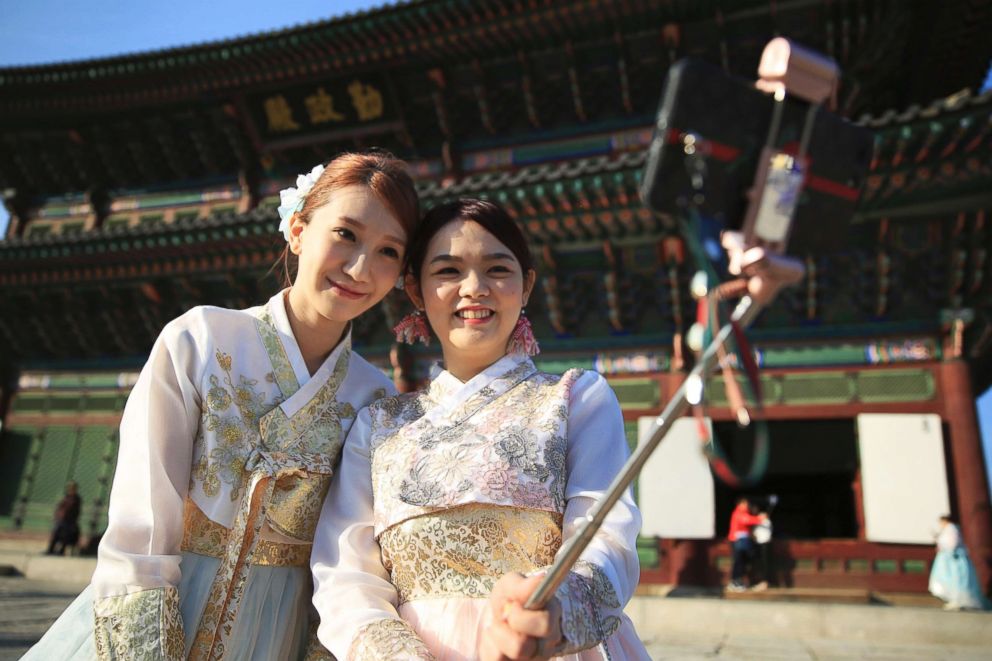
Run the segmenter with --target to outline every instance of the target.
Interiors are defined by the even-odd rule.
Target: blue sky
[[[261,2],[250,0],[139,0],[128,2],[121,0],[0,0],[0,67],[6,67],[100,57],[179,46],[279,29],[393,3],[362,0],[292,0]],[[992,468],[992,388],[978,402],[980,424],[984,441],[987,469]],[[0,204],[0,237],[5,232],[8,220],[6,211]],[[992,88],[992,66],[982,88]]]

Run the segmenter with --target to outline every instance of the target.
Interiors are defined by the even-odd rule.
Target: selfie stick
[[[750,214],[752,222],[745,229],[747,238],[742,245],[731,247],[731,260],[740,264],[742,273],[747,276],[749,293],[742,298],[732,313],[730,321],[721,328],[688,376],[661,413],[655,419],[651,437],[634,451],[606,491],[588,512],[577,534],[565,543],[542,581],[523,606],[536,611],[545,608],[584,550],[592,540],[614,505],[621,498],[676,420],[702,400],[704,378],[718,365],[720,348],[733,335],[733,327],[746,328],[772,299],[780,288],[801,280],[805,271],[801,262],[758,247],[747,248],[753,244],[754,215]],[[773,92],[779,106],[782,101],[784,88],[817,106],[834,95],[838,73],[836,65],[822,56],[802,49],[782,38],[776,38],[766,46],[759,68],[759,88]],[[766,168],[759,168],[756,190],[764,192],[751,205],[759,205],[774,193]]]

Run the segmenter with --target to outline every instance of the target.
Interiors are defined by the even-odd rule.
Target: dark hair
[[[421,270],[428,246],[435,235],[448,224],[457,220],[464,220],[476,222],[508,248],[519,262],[524,276],[530,270],[534,270],[534,265],[524,233],[504,208],[493,202],[472,198],[462,198],[433,207],[421,220],[407,253],[407,262],[409,271],[419,282]]]
[[[403,228],[409,241],[417,229],[419,214],[419,200],[405,162],[384,151],[363,153],[343,153],[329,163],[305,199],[303,207],[299,213],[304,224],[309,223],[314,212],[330,202],[336,191],[347,186],[358,185],[367,187],[386,206]],[[291,285],[296,266],[296,260],[287,244],[280,258],[283,268],[285,286]]]

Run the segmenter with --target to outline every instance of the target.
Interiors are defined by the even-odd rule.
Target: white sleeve
[[[636,549],[636,539],[642,522],[629,488],[616,504],[566,580],[556,593],[562,606],[562,631],[567,644],[562,653],[571,653],[594,646],[609,637],[619,626],[623,608],[632,596],[638,582],[640,567]],[[594,372],[586,372],[572,386],[569,408],[566,465],[568,473],[563,537],[565,541],[575,536],[598,497],[605,492],[629,456],[621,409],[615,395],[604,378]]]
[[[200,396],[195,375],[203,361],[198,356],[194,337],[177,322],[172,322],[162,331],[128,399],[121,422],[118,460],[110,500],[108,526],[99,546],[97,566],[92,579],[96,625],[97,650],[102,658],[128,656],[139,639],[151,658],[173,658],[177,643],[182,651],[182,623],[178,616],[178,595],[180,552],[183,530],[183,510],[190,474],[193,444],[200,418]]]
[[[313,602],[320,618],[318,637],[321,643],[339,659],[347,660],[398,658],[407,659],[433,659],[413,629],[401,619],[397,611],[398,595],[382,562],[380,546],[374,537],[370,452],[371,416],[367,407],[359,413],[344,445],[341,463],[324,503],[315,534],[311,558],[314,586]]]

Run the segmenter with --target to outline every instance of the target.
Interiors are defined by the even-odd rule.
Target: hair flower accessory
[[[277,210],[281,220],[279,228],[288,242],[290,235],[289,223],[292,216],[303,209],[306,197],[324,171],[325,167],[321,164],[316,166],[307,174],[298,175],[296,181],[296,187],[291,187],[280,191],[280,204]]]

